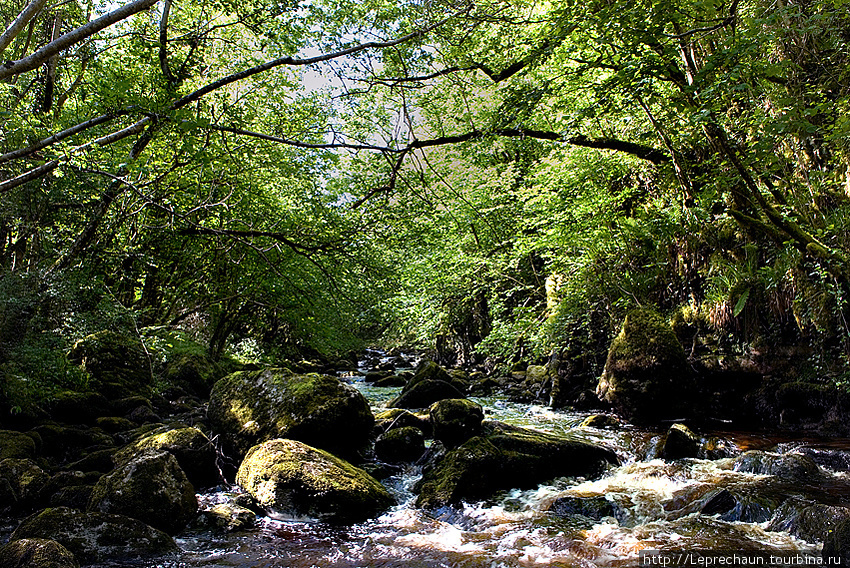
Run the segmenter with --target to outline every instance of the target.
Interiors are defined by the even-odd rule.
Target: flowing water
[[[342,529],[305,519],[261,518],[253,530],[230,533],[191,530],[177,540],[183,552],[179,559],[159,563],[164,567],[352,568],[357,567],[411,568],[472,568],[637,566],[646,563],[640,553],[647,551],[724,551],[744,554],[751,552],[819,555],[820,543],[801,540],[784,531],[769,530],[767,519],[729,520],[699,513],[699,507],[711,493],[724,488],[740,496],[766,486],[772,476],[734,471],[730,457],[711,460],[692,459],[669,462],[654,458],[659,433],[634,429],[612,430],[577,428],[587,414],[553,411],[544,407],[510,403],[496,398],[478,398],[489,418],[553,433],[568,432],[616,450],[623,463],[599,479],[561,478],[532,490],[506,491],[487,501],[429,514],[415,508],[412,487],[421,472],[414,466],[384,481],[400,504],[377,519]],[[718,453],[733,456],[754,448],[791,452],[818,445],[812,441],[781,441],[767,437],[721,433],[715,441]],[[615,515],[596,520],[579,516],[561,518],[546,512],[556,497],[602,497],[612,504]],[[848,486],[845,473],[822,470],[827,486],[820,489],[824,501],[842,502]],[[377,409],[399,389],[380,389],[352,379]],[[202,508],[227,500],[232,493],[223,491],[201,495]],[[775,491],[803,491],[798,487],[780,486]]]

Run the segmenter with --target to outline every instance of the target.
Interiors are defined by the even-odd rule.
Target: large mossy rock
[[[207,436],[197,428],[187,426],[172,428],[166,427],[154,431],[140,438],[122,449],[113,456],[116,464],[125,462],[144,450],[166,451],[174,456],[188,479],[196,489],[218,485],[222,480],[216,462],[217,456],[215,448]]]
[[[208,415],[214,430],[222,434],[228,450],[242,457],[253,446],[269,439],[288,438],[347,457],[353,457],[368,441],[375,421],[367,400],[357,390],[334,377],[316,374],[295,374],[283,368],[233,373],[218,381],[213,388],[208,408]]]
[[[481,436],[473,437],[458,447],[441,455],[424,470],[422,480],[418,483],[419,495],[416,506],[427,508],[437,508],[447,505],[458,505],[464,501],[486,499],[499,490],[532,487],[547,480],[563,476],[579,476],[590,477],[601,474],[607,465],[619,463],[617,457],[611,450],[584,442],[512,426],[497,422],[485,422]]]
[[[429,410],[429,415],[433,430],[434,438],[442,442],[445,447],[451,449],[463,443],[472,437],[480,434],[484,417],[483,408],[475,402],[465,399],[445,399],[432,404]]]
[[[610,346],[605,367],[597,387],[597,396],[611,404],[619,414],[636,423],[650,423],[673,417],[683,416],[688,410],[693,388],[683,349],[671,327],[660,315],[650,309],[635,309],[626,316],[620,332]]]
[[[24,433],[10,430],[0,430],[0,460],[8,458],[19,459],[34,458],[36,453],[36,443],[32,437]]]
[[[0,547],[0,568],[78,568],[79,564],[72,553],[59,543],[52,540],[35,538],[16,540]]]
[[[294,440],[277,439],[267,441],[251,449],[240,467],[235,481],[252,496],[264,508],[273,512],[307,516],[331,523],[355,523],[375,516],[393,504],[394,500],[383,486],[364,471],[324,451]]]
[[[113,415],[113,408],[105,396],[97,392],[87,392],[63,391],[54,396],[53,400],[48,404],[48,412],[55,421],[71,424],[94,424],[98,418]]]
[[[163,370],[163,376],[169,384],[180,387],[191,393],[204,398],[208,397],[214,384],[226,374],[219,365],[204,354],[194,353],[185,353],[168,361]]]
[[[416,462],[426,451],[422,430],[412,426],[405,426],[398,428],[393,428],[380,435],[375,441],[375,453],[378,459],[390,463]]]
[[[47,484],[50,478],[36,463],[28,459],[9,459],[0,460],[0,511],[7,509],[20,511],[32,507],[36,502],[41,492]]]
[[[440,400],[451,398],[465,398],[466,383],[432,361],[423,361],[414,375],[407,383],[397,397],[387,404],[392,408],[427,408],[432,404]]]
[[[173,539],[163,532],[153,528],[138,520],[121,515],[93,512],[83,512],[63,507],[57,507],[44,510],[24,520],[11,536],[10,540],[29,539],[37,538],[54,540],[71,552],[83,564],[128,560],[138,561],[145,558],[178,552],[178,548]]]
[[[135,518],[169,534],[175,534],[182,530],[194,517],[198,509],[198,504],[194,489],[173,455],[163,451],[147,450],[135,456],[98,481],[92,493],[88,507],[89,511],[120,514]]]
[[[140,338],[124,335],[110,330],[106,330],[88,336],[76,342],[68,353],[68,360],[82,367],[91,377],[91,383],[94,388],[108,398],[114,399],[131,394],[150,394],[153,378],[152,361]]]
[[[408,409],[427,408],[432,404],[438,401],[446,399],[456,399],[465,398],[464,393],[451,383],[440,380],[424,380],[417,383],[407,390],[403,390],[399,395],[388,403],[388,407],[393,408],[404,408]]]

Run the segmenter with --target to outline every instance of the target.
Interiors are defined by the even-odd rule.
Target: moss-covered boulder
[[[0,460],[0,510],[7,509],[19,511],[33,507],[37,501],[41,492],[47,484],[50,478],[36,463],[28,459],[9,459]]]
[[[59,422],[71,424],[94,424],[98,418],[111,415],[113,411],[112,406],[105,396],[98,392],[87,392],[63,391],[54,396],[47,409],[52,419]]]
[[[597,387],[597,396],[610,403],[619,414],[636,423],[651,423],[668,418],[686,416],[691,402],[693,386],[683,349],[671,327],[660,315],[650,309],[635,309],[626,316],[620,332],[610,346],[605,367]]]
[[[228,531],[233,531],[249,529],[256,523],[256,514],[252,511],[233,502],[227,502],[218,504],[202,512],[203,519],[208,525]]]
[[[333,523],[355,523],[375,516],[393,504],[394,500],[381,484],[362,470],[324,451],[294,440],[277,439],[267,441],[251,449],[240,467],[235,481],[269,511],[311,517]]]
[[[433,403],[428,411],[433,430],[434,438],[443,443],[449,449],[456,447],[472,437],[480,434],[484,417],[483,408],[475,402],[465,399],[446,399]]]
[[[176,553],[178,549],[173,539],[163,532],[153,528],[138,520],[121,515],[93,512],[84,512],[62,507],[57,507],[44,510],[24,520],[11,536],[10,540],[39,538],[53,540],[59,543],[72,553],[83,564],[128,560],[138,561],[150,557]]]
[[[388,403],[389,407],[414,409],[419,408],[427,408],[435,402],[445,399],[456,399],[465,398],[464,393],[450,383],[439,380],[426,380],[415,383],[411,388],[404,391]]]
[[[36,443],[32,437],[24,433],[10,430],[0,430],[0,460],[8,458],[19,459],[34,458],[36,454]]]
[[[214,430],[221,434],[230,451],[241,457],[253,446],[268,439],[289,438],[345,456],[352,456],[368,442],[375,421],[367,401],[357,390],[334,377],[316,374],[297,375],[286,369],[266,369],[257,371],[244,371],[231,374],[217,382],[213,389],[208,408],[208,415]]]
[[[102,477],[94,487],[87,510],[108,513],[122,514],[142,521],[169,534],[175,534],[182,530],[194,517],[198,509],[198,504],[194,489],[174,457],[165,451],[146,450],[119,466],[111,473]]]
[[[611,450],[584,442],[512,426],[497,422],[485,422],[481,436],[475,436],[458,447],[443,454],[425,468],[422,478],[418,485],[419,495],[416,506],[427,508],[436,508],[448,505],[458,505],[465,501],[489,498],[496,491],[516,488],[528,488],[550,479],[563,476],[579,476],[590,477],[601,474],[608,464],[618,463],[617,457]]]
[[[144,450],[166,451],[174,456],[188,479],[196,489],[215,486],[222,481],[216,462],[217,455],[214,446],[207,436],[199,429],[187,426],[172,428],[168,427],[157,429],[119,450],[114,456],[114,463],[119,464],[125,462]]]
[[[208,397],[215,383],[225,375],[224,370],[214,361],[204,354],[200,353],[185,353],[171,359],[166,363],[163,372],[164,379],[170,384],[184,389],[188,392],[203,398]]]
[[[88,336],[76,342],[68,353],[68,359],[82,368],[90,375],[92,384],[96,390],[112,400],[134,393],[145,394],[150,392],[153,379],[152,359],[140,339],[109,330],[105,330]]]
[[[56,541],[46,539],[35,538],[16,540],[0,547],[0,568],[78,568],[79,564],[72,553]]]
[[[585,428],[589,427],[601,429],[610,428],[616,428],[621,426],[620,420],[615,416],[603,414],[593,414],[583,420],[580,426],[581,428]]]
[[[379,460],[391,463],[415,462],[425,453],[424,435],[418,428],[411,426],[404,427],[391,429],[378,437],[375,443],[375,453]]]
[[[663,459],[671,459],[694,458],[699,457],[701,448],[701,439],[691,430],[683,424],[672,424],[664,439],[660,454]]]
[[[391,429],[406,427],[410,426],[419,429],[427,438],[432,436],[432,427],[430,422],[430,418],[426,415],[418,415],[405,409],[397,408],[390,408],[375,415],[376,425],[376,430],[381,433],[385,432]]]

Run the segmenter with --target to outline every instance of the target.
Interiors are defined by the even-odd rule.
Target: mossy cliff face
[[[140,521],[126,516],[95,512],[84,512],[64,507],[57,507],[44,510],[24,520],[11,536],[9,540],[39,538],[55,540],[71,552],[83,564],[133,559],[135,561],[149,557],[162,555],[178,551],[176,544],[167,534],[151,527]]]
[[[495,422],[484,422],[481,435],[471,438],[458,447],[443,454],[425,469],[418,486],[420,493],[416,506],[427,508],[436,508],[448,505],[457,505],[466,500],[487,498],[497,491],[505,489],[531,487],[550,479],[563,476],[595,476],[604,471],[606,465],[618,463],[616,455],[608,449],[583,442]]]
[[[671,417],[678,417],[688,411],[689,401],[693,388],[683,349],[669,324],[657,313],[648,309],[635,309],[626,316],[621,331],[611,344],[604,371],[597,387],[597,393],[600,398],[612,404],[619,414],[635,423],[651,423]]]
[[[373,517],[392,505],[394,501],[385,488],[364,471],[328,453],[294,440],[277,439],[268,441],[251,449],[240,467],[235,481],[268,510],[281,513],[307,516],[333,523],[354,523]]]
[[[197,512],[198,504],[194,489],[173,455],[163,451],[147,450],[137,455],[98,481],[90,498],[88,509],[92,511],[121,514],[138,519],[170,534],[175,534],[184,528]]]
[[[215,431],[222,434],[228,449],[239,456],[244,456],[251,447],[266,440],[277,438],[290,438],[343,456],[352,456],[367,443],[374,421],[368,402],[357,390],[328,375],[310,374],[299,375],[283,368],[236,372],[215,383],[209,403],[208,415]]]

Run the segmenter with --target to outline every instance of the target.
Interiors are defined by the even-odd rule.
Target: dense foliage
[[[443,3],[330,0],[270,3],[135,0],[122,7],[76,2],[56,4],[3,0],[0,81],[0,267],[2,373],[33,378],[51,360],[45,383],[80,381],[57,354],[84,335],[105,327],[179,326],[205,341],[214,358],[229,350],[271,357],[340,354],[369,342],[429,347],[446,362],[503,364],[558,353],[572,365],[598,375],[609,342],[628,307],[650,304],[674,319],[688,353],[777,354],[786,346],[804,347],[813,374],[841,379],[850,354],[850,153],[849,13],[847,0],[607,1]]]

